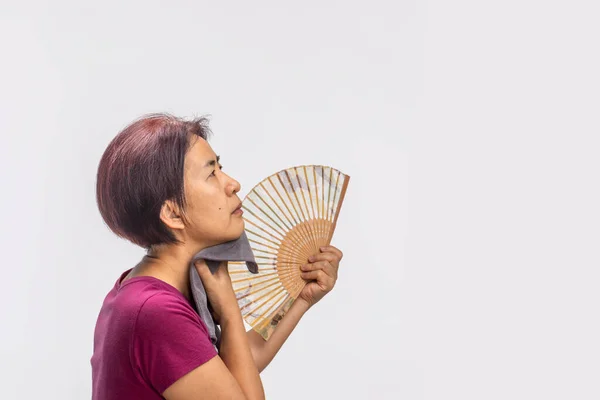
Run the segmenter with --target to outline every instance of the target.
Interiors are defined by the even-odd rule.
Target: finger
[[[209,273],[209,269],[204,259],[199,259],[194,262],[194,265],[200,277],[204,276]]]
[[[303,272],[301,275],[302,278],[306,280],[315,280],[319,282],[323,282],[327,277],[327,274],[322,270],[313,270],[315,271]]]
[[[225,275],[229,275],[228,268],[228,262],[226,261],[221,261],[218,266],[216,272],[214,273],[220,275],[218,276]]]
[[[327,260],[322,260],[324,261],[320,261],[312,263],[302,264],[300,267],[301,271],[305,271],[305,272],[317,270],[324,269],[325,266],[331,266],[330,262]]]
[[[322,261],[318,262],[309,264],[305,264],[300,267],[301,271],[305,272],[316,271],[321,270],[331,277],[335,279],[337,278],[337,268],[328,261]]]
[[[337,255],[339,260],[341,260],[343,257],[343,252],[334,246],[330,245],[326,246],[323,246],[319,249],[323,252],[331,252]]]
[[[223,273],[228,274],[228,265],[227,261],[220,262],[215,272],[213,272],[204,259],[197,259],[194,263],[200,277],[217,276],[221,276]]]
[[[325,253],[321,253],[315,254],[309,257],[308,260],[310,262],[324,261],[328,261],[337,267],[339,263],[339,259],[336,254],[329,252]]]
[[[331,290],[335,284],[335,279],[328,275],[322,270],[313,271],[307,272],[302,274],[302,278],[308,281],[314,281],[324,290]]]

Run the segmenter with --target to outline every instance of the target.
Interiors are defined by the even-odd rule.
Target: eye
[[[213,170],[209,176],[209,177],[212,176],[216,176],[215,171],[216,173],[216,169],[214,170]],[[221,165],[219,165],[219,169],[222,170],[223,168],[223,166]]]

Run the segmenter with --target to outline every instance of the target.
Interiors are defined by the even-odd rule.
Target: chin
[[[227,231],[227,241],[235,240],[239,238],[242,234],[245,228],[244,220],[241,218],[236,218],[236,220],[231,223],[228,230]]]
[[[243,233],[245,228],[245,224],[243,219],[238,217],[239,218],[232,218],[227,226],[220,229],[217,228],[208,232],[203,232],[202,238],[198,238],[200,242],[206,242],[210,243],[210,246],[220,244],[238,239]]]

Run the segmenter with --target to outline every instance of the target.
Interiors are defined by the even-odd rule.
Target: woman
[[[241,203],[238,195],[240,184],[223,172],[219,159],[207,142],[209,130],[204,118],[186,121],[167,114],[153,114],[137,120],[117,135],[109,145],[100,161],[97,178],[97,200],[101,215],[110,229],[118,235],[146,249],[147,253],[135,267],[123,272],[106,297],[98,317],[94,338],[94,352],[92,358],[93,400],[124,399],[264,399],[264,393],[259,373],[269,364],[305,312],[334,287],[342,253],[333,246],[325,247],[302,267],[302,277],[309,282],[267,342],[254,331],[246,332],[225,262],[213,276],[203,260],[195,265],[202,280],[216,319],[221,325],[222,333],[219,351],[213,347],[206,327],[192,306],[189,277],[189,267],[192,257],[204,248],[238,238],[243,232],[244,222],[238,210]]]

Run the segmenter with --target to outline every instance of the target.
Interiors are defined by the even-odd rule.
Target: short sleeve
[[[139,313],[134,331],[133,346],[131,357],[133,366],[141,373],[143,379],[161,395],[165,390],[179,379],[199,366],[213,358],[217,353],[211,342],[207,329],[193,309],[183,298],[170,293],[157,293],[148,299],[142,306]]]

